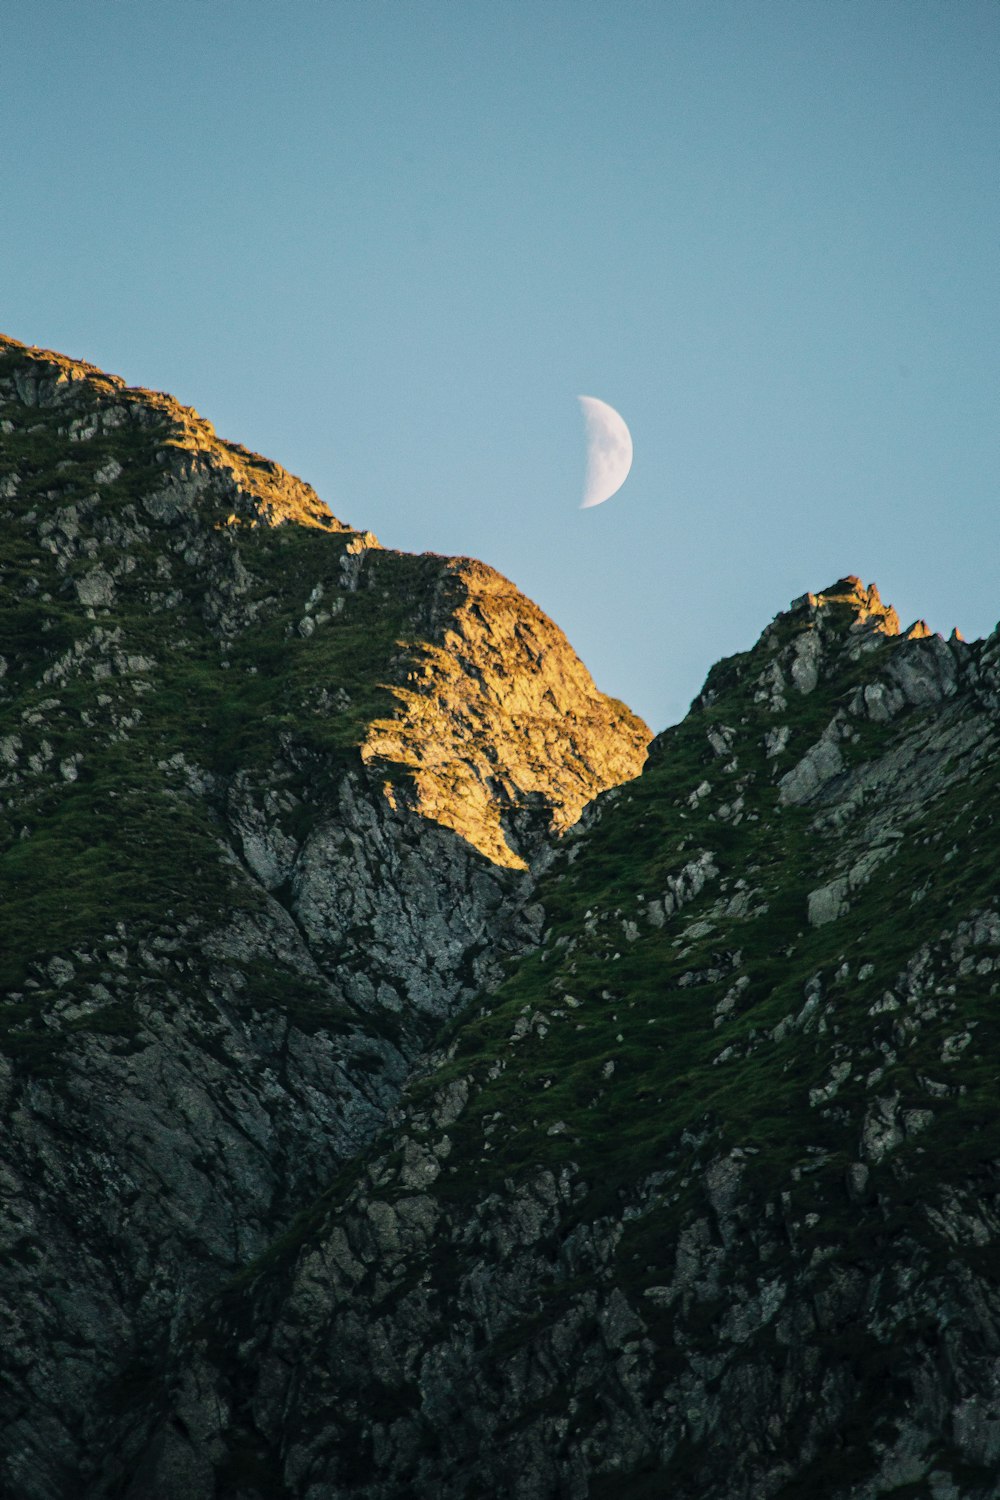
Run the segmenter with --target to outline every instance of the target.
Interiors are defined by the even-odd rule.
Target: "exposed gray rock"
[[[818,927],[835,920],[846,913],[849,908],[849,902],[847,898],[849,883],[846,877],[841,877],[831,883],[812,892],[808,895],[808,919],[811,926]]]
[[[843,759],[834,733],[827,731],[793,768],[782,776],[779,782],[779,797],[783,805],[802,805],[814,799],[831,781],[840,776],[844,768]]]

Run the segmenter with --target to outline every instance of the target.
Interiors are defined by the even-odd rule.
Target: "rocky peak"
[[[846,575],[828,588],[816,593],[807,593],[792,601],[787,614],[777,618],[800,628],[817,628],[829,634],[849,632],[852,636],[878,634],[889,638],[901,636],[905,639],[923,639],[932,634],[923,620],[918,620],[905,630],[901,630],[898,614],[893,606],[884,603],[874,582],[866,586],[857,575]]]
[[[145,495],[149,512],[169,512],[198,503],[204,520],[217,525],[277,525],[288,522],[334,531],[348,530],[308,486],[277,464],[237,444],[219,439],[211,423],[167,394],[127,386],[123,379],[53,351],[33,348],[0,334],[0,399],[4,407],[0,433],[6,440],[0,448],[16,466],[20,456],[30,467],[38,463],[48,443],[58,439],[66,446],[61,461],[69,471],[64,488],[74,488],[90,479],[98,490],[113,484],[120,476],[137,438],[163,481]],[[23,448],[25,435],[36,440]],[[17,469],[4,478],[16,481]]]
[[[877,587],[873,582],[866,587],[857,575],[845,575],[831,586],[816,594],[808,593],[793,601],[790,607],[790,614],[807,613],[810,620],[829,627],[848,620],[848,628],[867,625],[887,635],[896,635],[900,632],[898,616],[893,608],[883,604]]]
[[[383,775],[388,797],[459,833],[495,863],[519,869],[544,833],[566,829],[594,793],[639,771],[650,733],[637,717],[599,692],[557,627],[498,573],[468,559],[412,558],[383,550],[371,531],[353,531],[335,517],[309,487],[266,459],[218,438],[209,422],[168,396],[136,388],[79,361],[0,338],[0,392],[4,465],[0,493],[10,520],[38,542],[58,586],[45,590],[38,566],[23,582],[27,597],[74,597],[86,619],[114,619],[118,633],[142,635],[141,615],[172,616],[160,639],[182,638],[181,620],[220,639],[223,654],[239,651],[245,673],[260,674],[254,639],[279,624],[287,639],[286,666],[299,657],[314,659],[316,712],[342,720],[364,763]],[[361,664],[372,711],[357,712],[348,683],[319,679],[343,665],[355,677]],[[367,638],[360,664],[344,649],[359,633]]]
[[[405,772],[405,786],[388,795],[401,796],[419,812],[460,834],[495,863],[523,869],[540,825],[554,832],[565,832],[595,793],[595,777],[610,786],[638,774],[649,737],[645,724],[618,704],[611,710],[560,630],[501,575],[479,563],[460,558],[450,564],[434,601],[437,640],[416,647],[403,683],[392,688],[399,707],[394,716],[373,722],[361,751],[366,763]]]
[[[711,671],[696,706],[707,707],[725,685],[752,677],[757,687],[755,702],[769,702],[773,713],[784,714],[791,695],[808,696],[823,677],[845,682],[862,658],[876,652],[888,671],[890,660],[899,668],[909,644],[930,641],[932,653],[941,661],[944,642],[930,632],[925,622],[920,619],[903,632],[895,608],[884,603],[874,582],[866,587],[856,575],[846,575],[824,591],[801,594],[766,627],[752,650],[721,662]],[[952,662],[965,643],[955,634],[943,654]]]

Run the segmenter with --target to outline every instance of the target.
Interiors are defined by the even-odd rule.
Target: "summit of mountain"
[[[494,862],[524,869],[534,834],[521,851],[517,826],[566,828],[594,793],[640,769],[649,732],[624,706],[602,696],[556,626],[498,573],[472,560],[396,553],[333,517],[311,489],[273,463],[217,437],[209,423],[168,396],[128,387],[92,366],[0,339],[9,616],[6,639],[23,649],[12,669],[24,680],[39,667],[41,688],[95,675],[94,656],[141,657],[146,719],[158,709],[158,681],[191,697],[154,714],[164,742],[196,739],[199,713],[210,733],[200,755],[207,764],[222,753],[245,774],[270,753],[280,699],[286,734],[342,752],[391,784],[390,797],[457,831]]]

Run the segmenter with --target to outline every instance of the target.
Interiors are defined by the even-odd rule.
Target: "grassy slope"
[[[801,756],[860,682],[877,678],[888,654],[907,645],[889,640],[876,654],[844,663],[828,687],[789,705],[793,734],[780,759],[766,765],[760,742],[775,718],[748,702],[745,681],[761,664],[749,656],[722,663],[707,684],[718,696],[660,739],[640,780],[604,799],[609,805],[572,864],[562,863],[542,891],[550,923],[544,950],[518,967],[478,1020],[456,1023],[453,1073],[475,1073],[482,1087],[470,1111],[462,1190],[482,1186],[534,1160],[573,1159],[604,1194],[651,1171],[683,1129],[717,1121],[730,1141],[759,1149],[778,1176],[809,1146],[834,1144],[813,1110],[802,1110],[809,1086],[822,1083],[829,1064],[830,1039],[820,1034],[805,1047],[800,1032],[758,1048],[753,1042],[803,1006],[805,983],[817,974],[836,1011],[836,1038],[848,1047],[867,1045],[872,1026],[867,1011],[921,943],[934,941],[970,910],[994,903],[998,892],[994,852],[1000,792],[988,761],[911,819],[901,853],[882,868],[839,921],[814,929],[807,922],[807,894],[821,884],[836,847],[832,836],[809,832],[816,809],[779,807],[775,779]],[[989,975],[970,974],[964,980],[960,1018],[978,1020],[981,1058],[966,1064],[954,1133],[962,1138],[974,1122],[992,1123],[998,1035]],[[643,907],[698,850],[710,850],[719,873],[696,900],[657,931],[644,920]],[[741,782],[745,816],[738,826],[717,821],[710,796],[692,809],[690,795],[702,780]],[[922,1035],[919,1052],[888,1070],[880,1087],[912,1094],[914,1071],[931,1065],[941,1040],[933,1028]],[[911,712],[889,727],[863,725],[857,757],[877,756],[914,723]],[[728,779],[705,734],[715,725],[739,725]],[[471,1121],[499,1110],[506,1123],[494,1148],[484,1156]],[[506,1043],[520,1016],[557,1011],[543,1039],[533,1029],[512,1048]],[[718,917],[717,902],[735,895],[741,878],[753,889],[750,915]],[[747,980],[731,1017],[717,1030],[713,1010],[741,973]],[[848,1106],[862,1096],[849,1082],[838,1096]],[[499,1057],[505,1070],[491,1082],[484,1075]],[[572,1123],[567,1134],[547,1134],[560,1119]],[[640,934],[630,942],[623,923],[634,921]],[[961,857],[942,860],[956,846]]]

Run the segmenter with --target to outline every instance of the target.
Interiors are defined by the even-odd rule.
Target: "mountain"
[[[411,1085],[388,1130],[269,1255],[218,1299],[167,1376],[156,1434],[136,1444],[133,1495],[209,1494],[213,1472],[237,1495],[625,1497],[994,1496],[1000,1492],[997,1065],[998,1043],[997,720],[1000,642],[945,642],[918,624],[904,634],[875,591],[849,577],[781,614],[751,651],[716,666],[684,723],[656,738],[641,778],[600,798],[565,841],[539,890],[546,914],[540,940],[496,989],[453,1021],[434,1068]]]
[[[1,1492],[15,1496],[78,1494],[117,1393],[168,1349],[211,1293],[249,1263],[376,1132],[436,1030],[538,932],[532,866],[593,795],[640,770],[650,733],[630,711],[601,695],[557,628],[497,573],[470,560],[398,554],[336,520],[310,490],[275,465],[219,438],[195,412],[67,358],[0,342],[0,503],[3,519],[0,613],[0,927],[0,1037],[4,1194],[0,1280],[4,1319]]]
[[[53,356],[5,344],[4,486],[13,587],[6,591],[4,927],[9,931],[4,1222],[3,1475],[25,1500],[232,1500],[469,1497],[721,1500],[905,1497],[982,1500],[1000,1495],[1000,1261],[998,742],[1000,633],[973,644],[910,627],[854,576],[792,602],[749,651],[716,665],[686,719],[652,741],[628,711],[598,695],[555,627],[481,564],[395,555],[333,521],[298,481],[217,439],[191,412]]]

